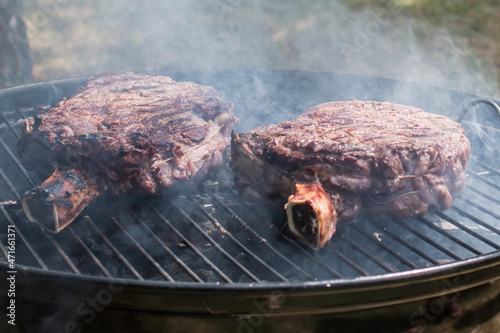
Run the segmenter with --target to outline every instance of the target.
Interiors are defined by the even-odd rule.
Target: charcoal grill
[[[471,327],[485,329],[499,325],[500,292],[500,160],[497,147],[500,137],[500,114],[496,101],[457,91],[431,86],[388,79],[330,73],[258,70],[216,70],[157,73],[213,86],[235,104],[235,113],[240,120],[236,130],[245,131],[262,124],[288,120],[313,105],[329,101],[350,99],[388,101],[415,106],[460,120],[473,144],[467,171],[467,187],[450,209],[405,221],[363,218],[342,227],[324,250],[314,252],[295,242],[283,226],[285,219],[282,209],[243,201],[232,186],[232,174],[227,166],[196,187],[160,197],[103,197],[85,210],[77,220],[59,234],[53,234],[27,221],[18,203],[21,195],[41,181],[39,174],[22,165],[15,153],[24,118],[44,112],[85,83],[83,77],[42,82],[0,90],[0,269],[5,272],[15,271],[16,326],[5,325],[10,331],[67,332],[91,331],[178,332],[339,332],[374,331],[395,332],[470,331]],[[15,267],[8,267],[8,226],[14,226],[16,237]],[[3,310],[9,303],[8,284],[2,283],[0,294]]]

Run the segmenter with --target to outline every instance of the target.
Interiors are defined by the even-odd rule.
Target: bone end
[[[296,192],[290,196],[285,207],[289,227],[292,233],[303,243],[315,250],[323,248],[328,242],[336,231],[337,213],[329,197],[321,186],[315,183],[309,184],[303,184],[299,183],[295,185]]]
[[[78,169],[66,171],[56,169],[52,175],[43,183],[25,194],[21,199],[21,205],[29,221],[39,224],[48,230],[56,233],[62,230],[72,222],[83,210],[88,204],[98,197],[101,192],[105,190],[105,187],[99,185]]]

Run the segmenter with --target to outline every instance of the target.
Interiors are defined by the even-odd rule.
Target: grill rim
[[[16,267],[26,275],[32,273],[38,275],[54,276],[67,279],[90,280],[89,282],[102,283],[112,281],[122,281],[131,286],[162,287],[177,289],[177,285],[184,286],[194,290],[198,289],[203,290],[216,290],[225,289],[234,291],[247,288],[267,290],[273,290],[277,288],[292,289],[307,289],[322,288],[345,287],[359,287],[359,285],[375,285],[379,283],[383,284],[388,283],[394,285],[397,281],[408,282],[403,284],[411,284],[414,279],[429,279],[429,281],[452,277],[464,273],[474,272],[478,269],[500,266],[500,251],[491,253],[442,265],[384,274],[367,276],[362,276],[354,278],[342,278],[329,280],[311,281],[261,282],[256,287],[255,285],[259,283],[252,282],[248,283],[238,282],[229,283],[209,282],[202,283],[178,281],[173,282],[153,280],[141,280],[129,278],[123,278],[96,276],[72,273],[26,266],[22,264],[16,264]],[[0,267],[4,268],[8,271],[8,262],[4,261],[0,261]],[[435,275],[436,279],[432,279]]]
[[[263,304],[274,294],[281,295],[282,299],[278,307],[264,314],[268,320],[284,318],[291,316],[341,315],[356,312],[365,313],[391,308],[407,319],[411,313],[427,303],[444,297],[453,298],[464,294],[473,295],[487,287],[495,296],[500,290],[500,262],[497,254],[484,256],[481,260],[469,260],[453,266],[451,270],[447,266],[421,270],[416,274],[397,274],[371,283],[364,280],[374,280],[370,277],[344,282],[333,281],[331,286],[312,282],[296,284],[283,283],[240,288],[236,285],[226,285],[179,283],[167,285],[153,281],[122,280],[118,279],[94,278],[90,279],[65,273],[53,274],[36,269],[24,272],[28,283],[19,288],[19,300],[41,304],[59,304],[58,299],[66,301],[70,299],[77,304],[90,295],[94,295],[106,288],[112,283],[121,283],[124,288],[106,307],[111,311],[128,311],[186,316],[217,316],[213,318],[238,318],[256,313],[256,304]]]

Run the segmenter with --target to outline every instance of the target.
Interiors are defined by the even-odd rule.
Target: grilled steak
[[[192,82],[176,82],[169,77],[132,74],[114,74],[102,73],[89,78],[85,87],[81,88],[68,100],[62,101],[36,121],[32,119],[27,122],[27,132],[18,145],[21,158],[28,158],[38,164],[45,160],[55,166],[55,171],[45,182],[26,194],[21,201],[28,218],[57,232],[67,225],[92,201],[103,192],[157,194],[170,187],[183,182],[196,180],[206,175],[209,170],[221,162],[222,152],[229,144],[231,131],[235,121],[232,102],[224,101],[212,87],[199,85]]]
[[[284,198],[289,229],[303,242],[315,249],[323,247],[335,233],[336,223],[355,219],[360,210],[368,212],[373,216],[386,215],[401,219],[424,214],[432,207],[446,209],[452,205],[452,197],[460,192],[465,186],[464,170],[470,151],[470,144],[459,124],[443,116],[428,113],[420,109],[386,102],[357,101],[327,103],[313,107],[297,118],[283,123],[259,127],[246,134],[233,134],[231,146],[231,166],[235,172],[235,180],[244,194],[254,198]]]

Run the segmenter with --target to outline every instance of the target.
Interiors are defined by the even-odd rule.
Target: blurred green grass
[[[440,1],[430,0],[376,0],[372,1],[360,0],[345,1],[351,8],[359,10],[368,6],[375,7],[399,6],[404,9],[405,13],[421,20],[428,25],[445,28],[449,31],[451,35],[464,37],[467,41],[470,49],[475,55],[485,57],[492,60],[498,69],[500,65],[500,1],[496,0],[444,0]]]
[[[158,0],[119,1],[77,0],[24,0],[24,10],[33,61],[33,72],[35,81],[89,74],[99,71],[121,71],[223,67],[253,67],[352,72],[356,74],[390,77],[398,79],[413,79],[492,96],[498,94],[497,83],[500,79],[500,43],[496,37],[500,35],[500,2],[491,0],[442,0],[357,0],[332,2],[326,0],[302,1],[215,0],[204,2],[189,0],[171,4]],[[415,54],[402,52],[406,48],[418,48]]]

